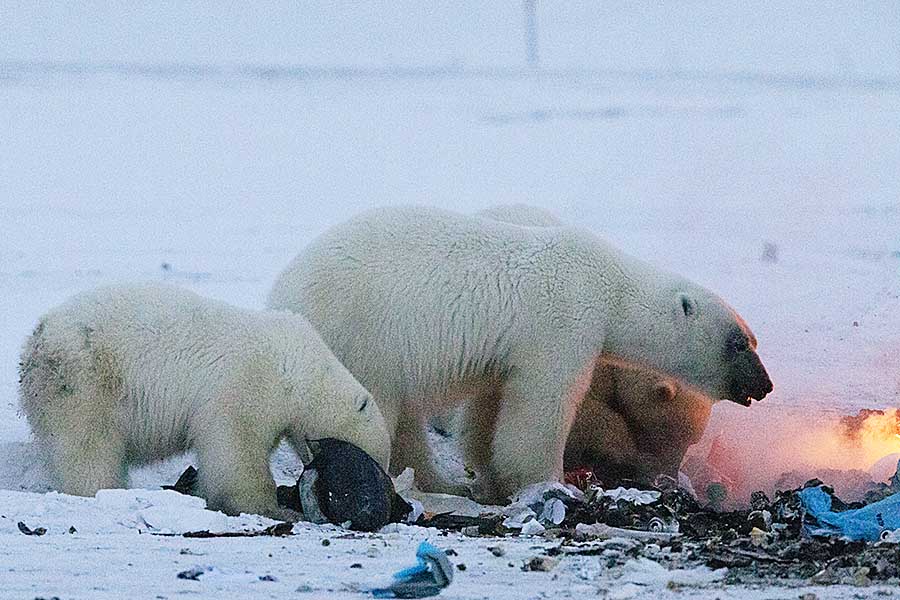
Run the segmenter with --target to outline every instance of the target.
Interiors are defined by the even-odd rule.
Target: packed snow
[[[793,598],[812,590],[822,599],[894,592],[882,589],[725,587],[715,570],[666,571],[645,558],[610,571],[595,557],[566,557],[550,572],[522,572],[521,565],[547,543],[541,537],[504,539],[502,559],[486,549],[499,543],[402,525],[374,535],[349,534],[334,527],[297,525],[292,536],[196,539],[165,535],[194,530],[255,531],[272,523],[256,516],[228,517],[205,510],[201,501],[157,489],[176,480],[190,456],[132,472],[131,491],[101,491],[95,499],[54,494],[38,461],[16,398],[18,349],[42,313],[74,293],[114,281],[165,280],[238,305],[260,308],[274,277],[307,241],[329,226],[371,206],[420,202],[469,212],[509,201],[535,203],[599,234],[626,250],[714,289],[735,306],[753,328],[776,390],[754,408],[717,405],[707,438],[724,431],[750,456],[761,456],[820,417],[900,405],[900,73],[900,14],[892,3],[785,6],[628,8],[624,5],[539,10],[542,69],[530,71],[523,62],[520,6],[473,2],[425,10],[414,3],[345,7],[324,3],[301,10],[286,2],[258,13],[197,4],[122,10],[0,3],[0,492],[0,598],[223,597],[360,597],[415,560],[415,548],[423,538],[458,552],[451,561],[468,565],[443,594],[447,598],[654,597],[757,598]],[[281,450],[273,463],[280,482],[297,478],[296,459]],[[48,529],[43,536],[25,536],[17,524]],[[177,578],[195,568],[196,579]]]

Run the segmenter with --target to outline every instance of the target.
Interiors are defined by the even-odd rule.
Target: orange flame
[[[837,423],[828,424],[819,429],[806,432],[802,437],[807,438],[810,443],[799,445],[801,461],[819,467],[868,470],[875,462],[886,456],[900,451],[900,410],[891,408],[881,411],[871,411],[856,418],[846,418]]]

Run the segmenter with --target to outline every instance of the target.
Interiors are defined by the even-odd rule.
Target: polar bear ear
[[[678,300],[680,304],[681,309],[685,317],[691,317],[695,315],[697,311],[696,304],[692,298],[686,294],[682,293],[678,295]]]
[[[674,400],[677,392],[675,385],[669,381],[663,381],[658,383],[654,386],[653,393],[654,399],[662,403],[667,403]]]

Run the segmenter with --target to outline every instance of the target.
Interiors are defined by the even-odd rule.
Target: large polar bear
[[[614,484],[621,480],[652,481],[659,473],[676,477],[687,449],[701,438],[707,426],[714,401],[677,380],[646,369],[607,360],[598,360],[589,389],[578,411],[567,440],[564,457],[565,471],[588,466],[604,484]],[[491,441],[494,435],[495,419],[491,406],[466,404],[457,424],[467,466],[482,471],[489,462]],[[566,224],[555,215],[544,209],[524,204],[496,205],[478,212],[477,216],[532,227],[558,227]]]
[[[704,288],[624,254],[587,231],[573,227],[528,227],[426,207],[396,207],[371,210],[325,232],[291,263],[276,282],[269,296],[269,306],[304,313],[347,367],[376,397],[393,435],[393,469],[431,457],[424,426],[428,417],[463,399],[497,403],[497,424],[483,490],[500,499],[528,483],[561,478],[565,444],[574,416],[588,388],[598,357],[608,355],[670,375],[714,398],[726,398],[744,404],[764,397],[773,386],[755,350],[757,341],[740,317],[723,301]],[[444,487],[435,469],[420,468],[420,485],[433,489]]]
[[[241,310],[170,285],[118,285],[80,294],[44,316],[25,344],[20,369],[20,402],[62,492],[92,496],[98,489],[125,485],[127,466],[160,459],[192,449],[196,450],[200,477],[198,489],[212,507],[229,513],[252,512],[283,519],[286,513],[277,507],[275,485],[269,470],[269,456],[282,435],[302,454],[307,439],[334,437],[353,443],[387,466],[390,442],[384,419],[368,391],[345,369],[306,320],[295,314]]]

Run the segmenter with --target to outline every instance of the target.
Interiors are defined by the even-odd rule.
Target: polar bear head
[[[752,399],[760,400],[773,390],[773,384],[757,352],[757,340],[743,319],[723,300],[708,290],[683,278],[644,268],[628,274],[626,290],[615,309],[620,318],[612,320],[610,342],[604,351],[628,361],[667,373],[698,389],[714,399],[725,399],[748,406]]]
[[[322,348],[327,353],[304,379],[306,386],[298,382],[290,386],[290,404],[301,407],[297,417],[299,430],[307,440],[333,438],[351,443],[366,452],[384,468],[388,468],[390,457],[390,437],[385,419],[373,397],[333,355],[322,344]],[[311,367],[307,362],[307,370]]]
[[[757,352],[757,340],[743,319],[729,306],[717,296],[694,284],[683,286],[675,293],[673,313],[677,344],[682,351],[681,360],[677,362],[681,368],[680,372],[690,374],[687,380],[717,399],[727,399],[743,405],[749,405],[751,400],[760,400],[773,390],[773,384]]]

